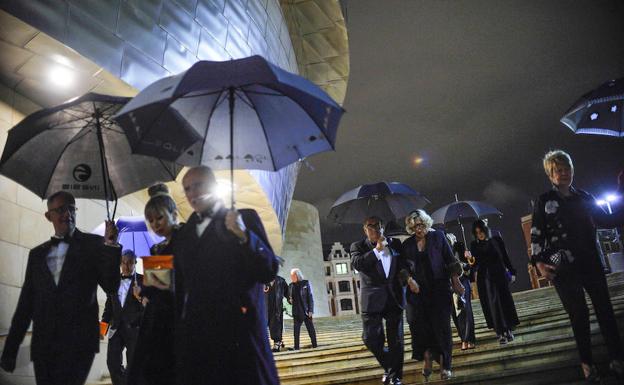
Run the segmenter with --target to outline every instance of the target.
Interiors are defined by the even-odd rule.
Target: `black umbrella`
[[[130,98],[89,93],[58,106],[40,110],[28,116],[10,130],[0,163],[0,173],[20,184],[43,199],[60,190],[71,192],[76,198],[105,199],[107,204],[107,215],[110,219],[108,200],[115,201],[114,218],[117,198],[144,188],[156,182],[174,180],[182,167],[174,163],[147,156],[132,154],[125,132],[111,118]]]
[[[405,184],[396,182],[381,182],[372,184],[365,184],[346,192],[333,204],[328,217],[339,223],[361,223],[367,217],[372,216],[376,216],[387,222],[405,217],[413,210],[424,207],[430,202],[421,194]]]
[[[493,206],[487,203],[478,201],[459,201],[456,193],[455,197],[455,201],[448,204],[433,212],[431,216],[435,224],[456,224],[460,226],[463,238],[464,245],[467,245],[463,223],[465,222],[472,221],[491,215],[502,216],[501,212]]]
[[[250,169],[275,171],[313,154],[334,149],[337,127],[344,110],[320,88],[304,78],[281,69],[258,55],[246,58],[221,62],[199,61],[183,73],[159,80],[144,89],[115,117],[127,131],[133,150],[138,153],[156,156],[190,166],[202,164],[218,170],[230,170],[233,182],[233,169]],[[183,116],[189,124],[185,127],[161,124],[162,113],[173,110]],[[232,205],[234,205],[234,191],[232,187]]]
[[[596,89],[582,96],[565,114],[561,119],[562,123],[578,134],[591,134],[611,136],[624,137],[624,78],[621,79],[608,81]]]

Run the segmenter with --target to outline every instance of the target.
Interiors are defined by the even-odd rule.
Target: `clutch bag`
[[[163,288],[172,289],[173,263],[173,255],[158,255],[156,256],[147,256],[142,258],[144,274],[143,283],[146,286],[153,286],[159,288]]]

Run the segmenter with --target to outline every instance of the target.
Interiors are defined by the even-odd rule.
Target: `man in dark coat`
[[[211,168],[200,166],[190,169],[185,175],[182,182],[187,200],[194,211],[187,223],[177,234],[174,246],[176,313],[176,341],[177,383],[181,385],[196,384],[246,384],[271,385],[280,383],[266,333],[266,321],[264,311],[263,285],[274,279],[278,268],[278,259],[272,251],[258,214],[253,210],[228,210],[215,194],[216,181]]]
[[[274,343],[272,351],[278,352],[285,347],[282,339],[283,331],[283,315],[284,311],[283,300],[288,294],[288,285],[285,279],[277,275],[276,278],[269,284],[265,287],[266,298],[267,317],[270,336]]]
[[[359,271],[361,279],[361,303],[363,326],[363,341],[384,369],[384,375],[382,379],[385,384],[401,385],[404,350],[403,319],[403,312],[405,301],[405,294],[404,285],[408,276],[407,267],[401,255],[401,242],[396,239],[387,239],[382,236],[380,230],[380,219],[376,217],[369,217],[364,222],[363,227],[366,238],[352,244],[350,250],[352,268]],[[386,319],[386,330],[388,346],[388,350],[384,349],[383,319]]]
[[[117,293],[108,295],[101,321],[108,323],[108,337],[107,364],[113,385],[122,385],[126,384],[122,356],[123,350],[126,349],[126,362],[129,363],[133,357],[144,307],[140,299],[134,295],[134,289],[142,286],[143,276],[135,272],[136,256],[132,250],[125,250],[122,254],[120,269],[121,273],[121,280]]]
[[[29,255],[25,278],[0,361],[0,366],[9,373],[15,369],[17,352],[32,320],[33,325],[31,353],[37,384],[63,385],[84,384],[95,355],[99,350],[99,309],[97,299],[97,289],[98,283],[106,293],[114,293],[119,284],[120,247],[116,244],[117,230],[113,222],[107,220],[105,237],[83,233],[75,228],[76,214],[75,199],[69,192],[58,192],[48,197],[46,217],[53,225],[56,234],[50,240],[32,249]]]
[[[309,281],[304,279],[300,269],[295,268],[291,270],[291,282],[288,289],[288,301],[292,306],[292,312],[294,336],[294,349],[299,351],[300,343],[300,329],[302,324],[305,323],[311,342],[313,348],[317,347],[316,333],[313,322],[314,304],[312,289]]]

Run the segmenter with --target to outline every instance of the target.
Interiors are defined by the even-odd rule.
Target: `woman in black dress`
[[[447,237],[454,253],[456,259],[460,261],[463,271],[459,278],[465,290],[464,295],[459,297],[457,301],[454,300],[454,308],[452,313],[452,317],[458,333],[459,338],[462,342],[461,350],[474,349],[476,340],[475,333],[475,328],[473,311],[471,302],[472,298],[471,283],[474,279],[472,268],[465,258],[465,246],[463,242],[457,241],[455,235],[448,233]]]
[[[175,318],[174,295],[171,288],[155,283],[151,286],[146,286],[141,290],[135,289],[135,296],[140,297],[146,306],[139,332],[136,350],[128,371],[128,385],[170,385],[175,383],[174,358],[174,322]],[[156,234],[166,239],[160,243],[153,245],[150,251],[152,255],[172,255],[175,235],[180,227],[177,221],[177,208],[173,199],[169,194],[167,186],[163,184],[158,184],[149,188],[148,192],[151,197],[145,208],[145,216],[151,228]]]
[[[440,364],[440,375],[442,380],[450,379],[452,375],[451,369],[452,341],[451,324],[452,290],[459,295],[464,295],[464,288],[458,278],[462,271],[459,262],[454,256],[450,246],[443,232],[431,228],[434,220],[423,210],[415,210],[405,218],[406,230],[412,236],[403,242],[403,254],[410,268],[410,275],[408,282],[406,313],[412,340],[412,358],[419,361],[424,360],[423,375],[427,380],[432,372],[432,360]]]
[[[476,269],[477,279],[477,286],[482,309],[488,328],[494,329],[501,345],[506,344],[514,339],[512,331],[519,323],[514,301],[509,288],[509,281],[514,282],[516,273],[511,263],[501,236],[492,236],[488,227],[483,220],[478,220],[473,223],[472,229],[475,240],[471,243],[470,252],[467,256]]]

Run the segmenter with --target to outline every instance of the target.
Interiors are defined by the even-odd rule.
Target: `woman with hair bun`
[[[174,293],[169,287],[153,282],[151,286],[145,285],[142,291],[137,286],[134,293],[146,306],[140,329],[135,355],[129,367],[128,380],[128,385],[169,385],[175,383],[174,359],[174,322],[175,318]],[[147,190],[150,198],[145,207],[144,212],[145,218],[152,230],[158,235],[165,238],[162,242],[154,245],[150,248],[151,255],[172,255],[175,235],[183,225],[178,223],[177,214],[177,207],[165,184],[161,183],[152,186]]]

